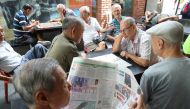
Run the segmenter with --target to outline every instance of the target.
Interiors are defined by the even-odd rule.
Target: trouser
[[[26,34],[20,37],[16,37],[14,41],[14,44],[12,45],[29,45],[27,44],[34,46],[37,42],[37,38],[36,37],[32,37],[34,36],[30,33],[28,34]]]
[[[23,64],[29,61],[30,60],[39,58],[43,58],[47,52],[48,49],[42,45],[40,44],[36,44],[34,47],[29,50],[26,54],[22,56],[22,59],[20,65],[19,65],[14,69],[13,73],[16,73],[22,64]]]

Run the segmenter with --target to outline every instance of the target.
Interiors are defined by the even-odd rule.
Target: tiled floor
[[[10,103],[9,104],[5,103],[4,94],[4,85],[3,81],[0,81],[0,109],[28,109],[24,103],[21,99],[17,93],[16,95],[14,88],[12,84],[10,83],[8,87],[9,88],[8,91],[9,95],[9,99]]]
[[[4,94],[4,82],[2,81],[0,81],[0,109],[11,109],[11,106],[9,102],[9,104],[5,103]],[[9,90],[8,91],[10,96],[14,91],[14,89],[12,84],[7,85],[9,86]]]

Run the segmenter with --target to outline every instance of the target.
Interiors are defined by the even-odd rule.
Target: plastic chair
[[[9,102],[8,97],[8,83],[10,82],[11,76],[10,74],[6,73],[0,73],[0,80],[4,81],[4,89],[5,101],[8,105]]]

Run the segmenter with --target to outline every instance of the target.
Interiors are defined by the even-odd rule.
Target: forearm
[[[61,20],[61,18],[56,19],[50,21],[52,22],[60,22]]]
[[[103,33],[107,31],[107,30],[108,29],[104,28],[99,31],[102,33]]]
[[[113,44],[112,51],[114,53],[119,52],[121,49],[121,42],[123,37],[120,35],[118,35],[115,39]]]
[[[148,59],[144,59],[135,55],[128,53],[127,52],[126,57],[129,58],[139,65],[144,67],[148,67],[150,62],[149,61]]]
[[[23,27],[24,32],[25,31],[30,31],[33,27],[37,25],[36,23],[33,23],[31,24]]]

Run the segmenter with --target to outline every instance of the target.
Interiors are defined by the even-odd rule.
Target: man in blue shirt
[[[13,28],[15,39],[15,43],[22,44],[35,44],[37,40],[33,37],[35,35],[31,32],[33,31],[33,27],[37,25],[39,23],[38,21],[30,22],[27,16],[31,14],[32,10],[32,6],[28,4],[27,4],[23,6],[22,10],[18,11],[15,16],[13,22]]]

